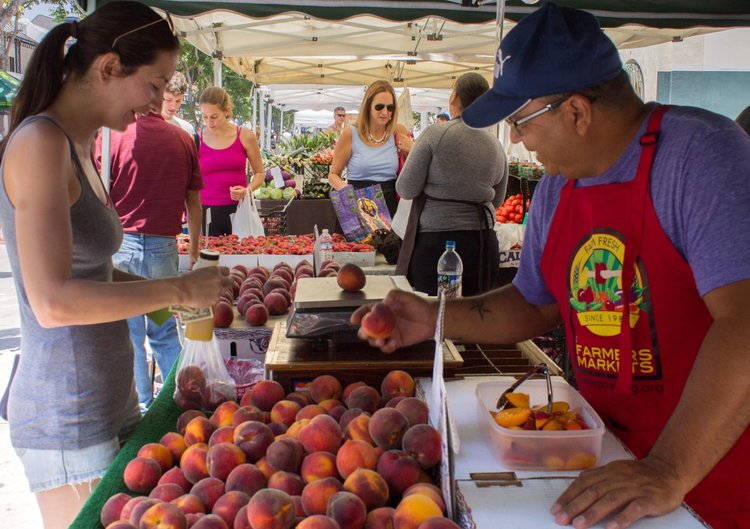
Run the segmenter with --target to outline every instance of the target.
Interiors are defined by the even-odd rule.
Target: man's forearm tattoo
[[[479,314],[480,319],[484,320],[484,315],[491,313],[491,310],[485,307],[484,301],[480,299],[474,302],[470,308],[470,310],[475,311]]]

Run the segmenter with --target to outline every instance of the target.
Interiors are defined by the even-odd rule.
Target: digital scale
[[[378,388],[386,372],[400,368],[415,376],[431,376],[435,353],[435,343],[431,340],[386,354],[357,337],[358,326],[349,323],[350,315],[360,306],[382,301],[391,289],[398,289],[414,292],[405,276],[369,275],[361,292],[345,292],[338,286],[336,277],[306,278],[299,279],[292,309],[286,322],[278,322],[274,328],[265,359],[266,378],[277,380],[290,391],[321,374],[333,374],[344,384],[361,380]],[[444,368],[447,376],[463,365],[463,360],[451,340],[444,340],[442,345]]]

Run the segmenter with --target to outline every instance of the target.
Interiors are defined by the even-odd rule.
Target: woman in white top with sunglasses
[[[395,215],[397,204],[395,184],[399,167],[399,153],[407,155],[414,143],[409,136],[406,128],[397,122],[398,112],[394,88],[386,81],[376,81],[369,86],[361,105],[357,123],[344,129],[336,144],[333,161],[328,179],[334,189],[339,190],[349,184],[356,188],[362,188],[377,184],[381,185],[386,203],[391,216]],[[345,166],[347,170],[347,182],[340,177]]]

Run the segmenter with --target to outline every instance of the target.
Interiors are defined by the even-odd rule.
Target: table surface
[[[469,478],[472,472],[512,472],[496,460],[489,445],[489,434],[484,423],[478,419],[476,387],[480,382],[501,380],[507,378],[510,384],[516,380],[512,377],[489,377],[479,376],[446,381],[449,411],[460,439],[459,453],[454,455],[454,475],[459,490],[470,510],[475,529],[494,529],[498,527],[497,516],[501,513],[508,526],[517,529],[560,529],[548,512],[548,508],[578,474],[578,471],[513,471],[522,482],[522,486],[479,487]],[[643,519],[632,525],[632,529],[705,529],[704,524],[695,517],[689,509],[681,507],[671,513],[660,517]],[[611,432],[605,431],[599,465],[617,460],[634,458],[630,453]],[[428,379],[420,379],[426,394],[430,394],[432,382]],[[603,528],[604,524],[597,524],[595,528]]]

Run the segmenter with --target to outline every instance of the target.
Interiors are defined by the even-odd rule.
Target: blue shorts
[[[126,420],[118,436],[104,442],[81,449],[73,450],[57,450],[13,448],[21,461],[29,483],[30,492],[35,493],[60,487],[66,484],[76,484],[96,480],[104,475],[120,449],[121,444],[126,440],[136,427],[141,417],[140,409],[136,406]]]

